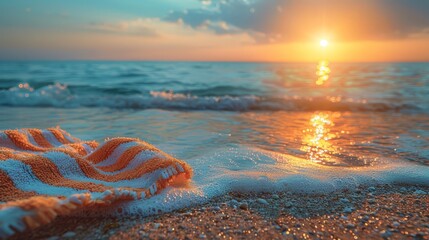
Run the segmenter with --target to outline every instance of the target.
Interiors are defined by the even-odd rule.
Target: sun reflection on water
[[[323,60],[318,63],[317,70],[316,74],[318,77],[316,81],[316,85],[322,86],[320,85],[322,85],[329,79],[329,75],[331,71],[329,67],[329,65],[328,61]]]
[[[309,128],[303,130],[304,136],[302,142],[303,145],[300,150],[306,152],[310,160],[319,163],[327,163],[331,162],[332,155],[339,153],[338,148],[333,145],[330,140],[338,137],[338,134],[332,133],[330,128],[334,126],[331,115],[326,113],[317,113],[312,116],[309,122]]]

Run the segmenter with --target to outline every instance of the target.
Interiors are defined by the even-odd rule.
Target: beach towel
[[[100,144],[95,141],[81,141],[60,128],[42,129],[24,129],[0,131],[0,238],[5,238],[26,230],[35,228],[51,222],[58,216],[65,216],[96,209],[107,209],[115,203],[115,210],[119,214],[127,210],[120,207],[121,203],[146,199],[157,194],[175,181],[191,179],[192,171],[189,165],[163,152],[146,142],[133,138],[111,138]]]

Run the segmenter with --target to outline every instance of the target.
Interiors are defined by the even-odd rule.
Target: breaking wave
[[[371,112],[400,111],[417,111],[422,108],[413,104],[385,102],[373,102],[366,100],[347,98],[339,96],[317,97],[274,97],[268,96],[246,95],[236,96],[232,95],[206,96],[200,94],[194,95],[183,93],[175,93],[171,91],[159,91],[141,92],[137,90],[112,91],[111,89],[101,89],[93,87],[90,89],[82,90],[82,86],[69,87],[66,85],[58,83],[50,84],[36,89],[32,87],[27,83],[22,83],[16,87],[0,90],[0,105],[5,106],[28,107],[50,107],[65,108],[88,107],[97,107],[139,109],[196,110],[244,111],[350,111],[354,112],[367,111]]]

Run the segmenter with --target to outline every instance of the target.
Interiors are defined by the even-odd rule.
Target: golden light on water
[[[317,67],[317,71],[316,73],[317,77],[318,77],[316,81],[316,85],[322,85],[329,79],[329,75],[331,71],[329,67],[329,65],[328,61],[323,60],[321,61],[320,61]]]
[[[301,150],[307,153],[310,160],[318,163],[323,162],[328,162],[332,156],[330,155],[338,152],[336,147],[331,144],[330,141],[333,138],[337,137],[337,135],[331,132],[331,128],[334,124],[330,115],[323,113],[317,113],[313,115],[309,122],[309,128],[304,130],[304,137],[302,141],[302,145]]]

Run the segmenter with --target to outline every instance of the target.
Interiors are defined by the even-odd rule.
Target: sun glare
[[[329,42],[325,39],[321,39],[319,43],[320,43],[320,46],[324,48],[328,46],[329,44]]]

